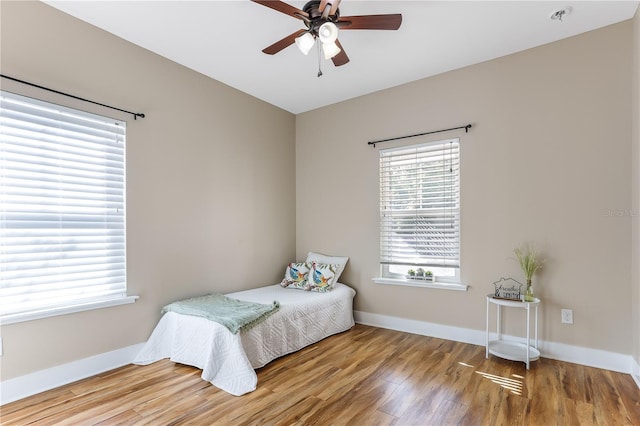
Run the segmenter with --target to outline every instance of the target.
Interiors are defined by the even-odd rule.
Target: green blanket
[[[162,309],[162,314],[169,312],[202,317],[218,323],[224,326],[235,335],[240,331],[244,332],[261,322],[280,308],[279,302],[275,301],[270,305],[248,302],[235,299],[229,298],[221,294],[214,293],[209,295],[197,297],[171,303]]]

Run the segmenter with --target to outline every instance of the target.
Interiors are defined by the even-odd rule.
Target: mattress
[[[354,324],[352,303],[356,292],[345,284],[337,283],[331,292],[323,293],[284,288],[277,284],[260,288],[227,294],[228,297],[258,303],[269,304],[276,300],[280,303],[280,309],[268,318],[245,333],[232,334],[224,326],[204,318],[168,312],[160,319],[151,336],[133,362],[140,365],[146,365],[165,358],[202,369],[202,378],[217,387],[233,395],[239,396],[255,390],[257,385],[256,369],[281,356],[294,352],[334,334],[349,330]]]

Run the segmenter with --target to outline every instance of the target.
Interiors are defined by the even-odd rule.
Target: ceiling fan
[[[365,15],[341,17],[338,7],[342,0],[313,0],[306,3],[302,10],[278,0],[251,0],[285,14],[301,20],[305,23],[306,29],[301,29],[287,36],[262,50],[264,53],[272,55],[295,43],[305,56],[319,39],[326,60],[331,58],[335,66],[340,66],[349,62],[349,58],[337,38],[338,30],[396,30],[400,27],[402,20],[402,14]]]

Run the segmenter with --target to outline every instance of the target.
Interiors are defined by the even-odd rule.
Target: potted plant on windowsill
[[[409,269],[406,276],[409,279],[415,279],[416,271],[412,269]]]
[[[428,281],[433,281],[433,275],[432,271],[428,270],[425,273],[425,280]]]

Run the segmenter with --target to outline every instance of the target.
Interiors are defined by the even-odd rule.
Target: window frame
[[[0,174],[3,178],[0,187],[0,233],[3,237],[0,250],[4,266],[0,265],[0,294],[5,300],[0,306],[0,321],[3,325],[136,302],[138,296],[127,295],[126,249],[126,121],[59,105],[51,102],[0,90]],[[113,163],[120,172],[113,173]],[[117,271],[119,278],[115,279],[112,271]]]
[[[460,266],[460,245],[461,241],[460,224],[460,191],[461,187],[460,174],[460,137],[400,146],[379,151],[379,175],[380,183],[379,192],[380,220],[379,224],[380,264],[380,276],[373,279],[377,284],[385,284],[432,288],[438,288],[465,291],[469,287],[461,283]],[[430,150],[446,150],[446,144],[455,143],[455,157],[449,156],[452,166],[455,158],[457,167],[451,166],[455,171],[456,175],[449,179],[457,185],[452,191],[455,195],[454,203],[457,207],[451,214],[453,219],[448,219],[457,225],[457,257],[453,262],[457,262],[457,266],[446,266],[446,261],[441,265],[436,265],[425,261],[429,266],[410,263],[389,261],[395,255],[387,253],[389,249],[393,251],[393,247],[387,248],[386,244],[390,244],[397,240],[397,236],[390,236],[391,231],[382,229],[395,222],[384,221],[385,209],[391,201],[394,194],[389,192],[389,187],[394,185],[395,181],[389,180],[386,185],[384,181],[390,179],[392,175],[390,171],[383,170],[383,157],[393,157],[394,153],[400,154],[404,151],[415,150],[416,154],[415,164],[428,164],[432,160],[434,165],[438,160],[423,159],[419,157],[419,153]],[[400,265],[406,265],[406,269],[421,267],[425,269],[432,269],[445,268],[452,274],[446,276],[434,274],[434,278],[430,281],[414,279],[410,279],[407,274],[391,271],[393,264]],[[416,187],[416,193],[411,199],[416,205],[424,202]],[[447,180],[444,176],[435,180],[435,185],[442,185]],[[425,236],[421,233],[417,234]]]

